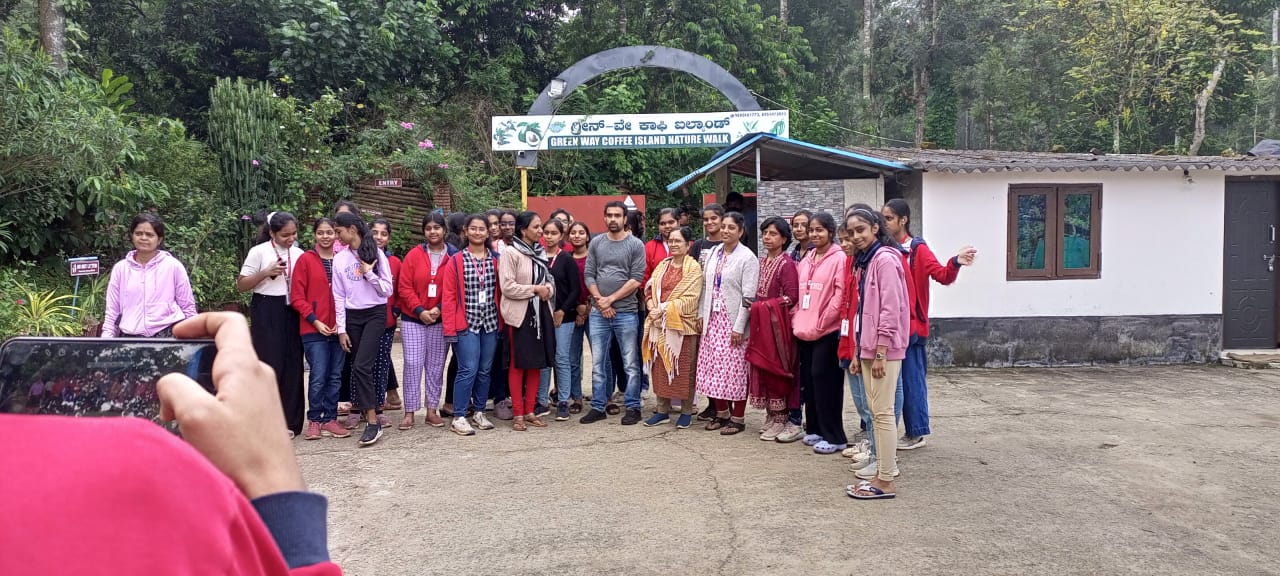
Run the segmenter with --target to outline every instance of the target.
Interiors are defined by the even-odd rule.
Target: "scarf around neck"
[[[541,244],[530,245],[526,243],[520,238],[514,237],[510,245],[515,248],[518,252],[530,258],[534,265],[532,283],[536,285],[546,283],[546,280],[549,275],[549,261]]]

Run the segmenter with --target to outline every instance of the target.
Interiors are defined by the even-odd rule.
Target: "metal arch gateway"
[[[556,105],[584,83],[602,74],[616,70],[640,67],[662,68],[688,73],[708,83],[726,97],[738,111],[760,111],[760,106],[748,89],[735,77],[722,67],[704,57],[681,49],[659,46],[628,46],[601,51],[582,59],[565,70],[545,87],[528,111],[528,115],[554,115]],[[528,150],[517,152],[516,164],[522,173],[522,181],[527,170],[537,166],[537,150]]]

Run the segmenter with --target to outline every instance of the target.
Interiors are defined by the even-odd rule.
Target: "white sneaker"
[[[904,436],[898,439],[897,444],[897,450],[911,450],[924,447],[926,446],[926,436],[915,437]]]
[[[871,454],[867,453],[860,453],[853,458],[849,468],[850,471],[856,472],[868,466],[874,465],[875,461]]]
[[[469,425],[465,417],[457,417],[452,420],[451,430],[455,433],[465,436],[470,436],[475,434],[475,430]]]
[[[878,475],[878,462],[872,461],[870,464],[856,471],[855,476],[860,479],[867,480],[875,479]],[[891,474],[895,478],[900,475],[900,471],[896,465],[895,466]]]
[[[475,428],[481,430],[490,430],[494,428],[494,426],[487,418],[483,412],[477,411],[472,417],[471,421]]]
[[[863,440],[852,445],[848,448],[842,451],[842,456],[846,458],[855,458],[860,454],[864,454],[869,452],[869,440]]]

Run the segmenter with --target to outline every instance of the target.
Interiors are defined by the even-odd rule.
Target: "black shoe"
[[[593,408],[579,420],[581,424],[589,424],[608,419],[605,413]]]
[[[359,444],[365,446],[374,444],[380,439],[383,434],[381,426],[380,426],[375,423],[369,423],[366,427],[359,441]]]
[[[535,404],[534,416],[541,417],[551,415],[551,411],[548,406],[539,404]]]
[[[714,405],[708,405],[708,407],[697,415],[697,420],[702,421],[709,421],[715,419],[717,416],[717,412],[714,407]]]
[[[638,424],[642,419],[641,409],[627,409],[625,414],[621,421],[621,425],[628,426]]]

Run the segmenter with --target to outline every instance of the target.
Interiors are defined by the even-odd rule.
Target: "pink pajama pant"
[[[425,386],[426,408],[433,411],[439,407],[447,349],[443,334],[442,323],[438,322],[431,325],[425,325],[409,321],[401,322],[401,328],[404,354],[403,389],[404,411],[409,412],[417,411],[423,408],[421,386],[425,367],[426,382]]]

